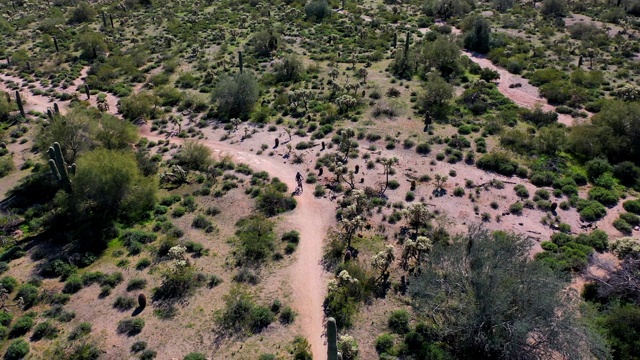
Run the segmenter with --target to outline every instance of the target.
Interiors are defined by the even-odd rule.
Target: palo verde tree
[[[570,300],[565,290],[566,284],[542,263],[531,260],[529,254],[532,245],[531,241],[519,235],[502,232],[491,232],[478,226],[472,226],[466,236],[458,236],[449,243],[435,243],[428,259],[420,265],[420,270],[411,282],[409,293],[418,311],[434,323],[432,341],[445,343],[454,358],[494,359],[529,359],[559,356],[566,358],[607,358],[607,350],[601,338],[580,322],[575,306]]]
[[[78,229],[76,235],[83,239],[99,240],[105,237],[104,229],[112,226],[113,221],[134,221],[143,218],[145,213],[153,208],[156,198],[157,180],[153,177],[144,177],[139,170],[135,156],[132,152],[99,149],[86,153],[77,160],[77,169],[71,183],[72,194],[64,196],[57,196],[58,203],[68,216],[71,228]],[[91,248],[99,247],[99,243],[82,243]]]
[[[462,25],[464,33],[464,47],[469,50],[484,54],[488,53],[490,49],[491,31],[490,23],[483,16],[472,16],[463,20]]]
[[[258,83],[254,75],[248,71],[244,71],[243,73],[224,77],[220,80],[213,92],[212,97],[213,101],[217,104],[217,114],[220,119],[227,121],[231,119],[236,118],[244,120],[248,119],[259,97],[259,92]]]

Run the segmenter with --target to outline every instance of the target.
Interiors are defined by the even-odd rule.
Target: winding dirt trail
[[[326,287],[328,276],[321,265],[323,241],[329,228],[333,223],[333,204],[327,200],[314,198],[311,187],[307,185],[307,191],[297,197],[297,208],[287,216],[291,222],[298,225],[297,229],[300,233],[300,240],[295,261],[288,270],[288,278],[283,280],[290,282],[293,301],[292,306],[298,315],[295,324],[310,343],[314,359],[326,359],[324,332],[324,320],[323,303],[326,296]],[[283,180],[291,189],[295,188],[295,176],[298,171],[304,173],[303,167],[284,163],[276,158],[256,155],[237,146],[212,140],[210,138],[201,142],[219,155],[230,155],[235,161],[245,163],[259,171],[265,171]],[[46,96],[34,95],[25,88],[20,88],[20,94],[27,101],[25,111],[33,110],[44,113],[56,100]],[[15,93],[5,83],[11,81],[22,84],[22,79],[0,73],[0,89],[11,94]],[[166,136],[151,133],[147,125],[142,125],[139,134],[151,140],[166,140]],[[85,68],[78,79],[73,82],[75,88],[70,88],[66,92],[74,92],[76,88],[81,86],[89,68]],[[117,110],[115,106],[118,100],[114,95],[108,93],[107,98],[110,106],[109,113],[116,114]],[[59,101],[60,110],[63,114],[67,112],[67,102]],[[96,107],[96,96],[92,96],[90,100],[91,105]],[[179,144],[184,140],[172,137],[171,142]]]
[[[296,253],[296,259],[289,269],[288,281],[290,282],[293,298],[293,307],[298,315],[295,322],[310,343],[314,359],[326,359],[325,343],[323,338],[324,320],[323,303],[326,296],[326,287],[328,276],[321,265],[323,241],[329,228],[333,222],[333,204],[327,200],[314,198],[311,187],[307,186],[306,190],[301,195],[296,197],[298,207],[291,213],[286,215],[291,222],[298,225],[297,229],[300,233],[300,240]],[[303,172],[302,166],[291,165],[283,163],[276,158],[256,155],[232,145],[209,139],[201,141],[219,156],[229,155],[237,162],[242,162],[259,171],[266,171],[273,176],[277,176],[287,184],[291,190],[295,187],[295,176],[297,171]],[[140,135],[154,141],[167,139],[166,136],[151,133],[147,125],[140,126]],[[181,144],[183,140],[179,138],[170,138],[171,143]]]

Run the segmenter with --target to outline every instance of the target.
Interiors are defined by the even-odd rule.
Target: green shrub
[[[9,326],[9,325],[13,319],[13,315],[5,311],[0,311],[0,325],[5,326]]]
[[[267,216],[271,217],[287,211],[295,209],[296,205],[296,200],[291,196],[285,193],[287,192],[286,185],[284,191],[279,191],[275,186],[271,185],[257,197],[256,208]]]
[[[300,235],[298,231],[294,230],[287,232],[282,235],[282,241],[286,241],[291,243],[295,243],[295,244],[299,243],[300,237]]]
[[[192,352],[185,356],[183,360],[206,360],[206,356],[204,354],[196,352]]]
[[[619,218],[613,221],[613,226],[618,230],[623,233],[627,235],[631,234],[633,230],[633,227],[627,222],[623,219]]]
[[[600,187],[594,187],[590,189],[588,194],[589,200],[597,201],[602,204],[606,206],[615,206],[618,202],[618,196],[613,191]]]
[[[418,153],[420,155],[426,155],[430,153],[431,152],[431,148],[429,144],[427,143],[421,143],[416,146],[416,153]]]
[[[135,341],[137,342],[133,343],[130,349],[131,352],[133,353],[137,353],[142,351],[146,349],[147,347],[147,342],[143,341]]]
[[[521,215],[523,210],[524,206],[521,202],[517,202],[512,204],[511,204],[509,208],[510,213],[517,215]]]
[[[153,350],[147,349],[145,349],[145,350],[141,352],[139,357],[140,359],[141,360],[151,360],[155,358],[157,356],[157,352]]]
[[[583,199],[578,199],[576,206],[582,220],[590,222],[596,221],[602,218],[606,215],[606,209],[603,205],[596,201],[587,200]]]
[[[16,299],[21,297],[23,300],[24,308],[27,309],[37,304],[39,300],[39,292],[37,287],[31,284],[24,284],[20,286],[16,295]]]
[[[207,219],[205,215],[201,214],[198,214],[193,220],[191,226],[194,228],[201,229],[208,233],[212,233],[215,229],[212,222],[208,219]]]
[[[273,222],[262,216],[258,215],[253,215],[242,219],[236,224],[238,228],[236,235],[239,240],[240,250],[237,254],[238,261],[242,264],[247,263],[251,263],[260,264],[270,257],[274,249],[275,235],[273,231]]]
[[[376,340],[375,347],[376,351],[380,354],[385,354],[383,353],[389,354],[391,351],[394,345],[394,337],[390,334],[384,334],[379,336]]]
[[[14,278],[10,276],[4,276],[0,281],[0,286],[4,288],[8,293],[12,293],[18,284],[18,281]]]
[[[514,191],[515,191],[517,196],[523,199],[528,198],[530,195],[527,189],[524,185],[520,184],[518,184],[514,186]]]
[[[464,196],[465,192],[463,188],[461,187],[456,187],[453,192],[454,196],[459,197],[460,197]]]
[[[126,311],[131,309],[135,307],[136,303],[135,299],[131,297],[122,296],[118,296],[114,302],[112,306],[120,311]]]
[[[72,294],[76,293],[83,288],[83,282],[82,280],[79,276],[75,275],[69,278],[65,283],[65,285],[62,291],[63,293],[68,294]]]
[[[476,166],[481,169],[489,171],[493,171],[506,176],[510,176],[514,175],[518,167],[518,163],[512,160],[506,153],[502,152],[494,152],[496,153],[485,154],[476,162]]]
[[[145,244],[153,242],[157,239],[157,234],[150,232],[139,230],[135,230],[129,229],[122,234],[120,238],[124,246],[130,246],[131,243],[136,243]]]
[[[406,334],[409,330],[409,323],[410,315],[406,310],[402,309],[398,310],[392,312],[388,320],[387,325],[392,332],[399,334]]]
[[[125,334],[128,336],[134,336],[140,333],[144,327],[145,323],[143,318],[136,318],[134,319],[126,319],[119,321],[117,328],[117,332],[120,334]]]
[[[136,270],[143,270],[151,265],[151,260],[147,258],[141,258],[136,264]]]
[[[31,339],[33,341],[37,341],[44,338],[49,339],[53,339],[57,337],[59,331],[50,321],[46,321],[38,324],[34,329]]]
[[[30,350],[29,345],[25,340],[21,339],[17,339],[12,342],[9,346],[4,356],[4,360],[20,360],[26,357]]]
[[[16,320],[13,325],[10,332],[9,336],[13,338],[16,337],[21,336],[25,334],[33,327],[35,314],[31,313],[26,313],[28,314],[23,315]]]
[[[589,180],[593,181],[602,175],[609,172],[613,172],[613,168],[606,159],[593,159],[586,163],[586,172]]]
[[[72,332],[68,335],[70,340],[74,340],[78,339],[87,335],[91,332],[92,328],[92,327],[91,323],[87,322],[83,322],[79,324],[71,331]]]
[[[623,203],[623,208],[627,211],[631,213],[633,213],[637,215],[640,215],[640,199],[635,199],[637,200],[628,200],[624,202]]]
[[[296,315],[296,314],[291,307],[287,306],[282,311],[279,316],[279,319],[281,323],[287,325],[293,323],[295,319]]]

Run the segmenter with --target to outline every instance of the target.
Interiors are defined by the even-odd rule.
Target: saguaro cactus
[[[107,28],[106,14],[103,10],[102,15],[102,19],[104,28]]]
[[[410,32],[407,32],[406,36],[404,54],[406,59],[408,60],[409,56],[409,46],[411,37]]]
[[[17,91],[15,92],[16,96],[16,100],[20,113],[22,117],[26,117],[26,116],[22,102],[19,91]]]
[[[142,309],[144,309],[145,308],[147,304],[147,300],[145,295],[143,294],[145,293],[140,293],[138,297],[139,308]]]
[[[71,181],[68,174],[75,174],[76,165],[75,163],[70,166],[67,166],[63,158],[60,144],[56,141],[48,150],[50,168],[53,175],[62,187],[67,191],[71,192]]]
[[[112,28],[114,28],[114,23],[112,14],[109,14],[110,23]]]
[[[53,40],[56,51],[57,52],[59,52],[58,41],[57,43],[57,39],[54,35]]]
[[[392,44],[394,49],[397,48],[397,32],[394,32],[393,38],[393,42]]]
[[[61,113],[60,112],[59,107],[57,103],[54,103],[54,112],[57,114]]]
[[[87,100],[91,99],[90,98],[90,90],[88,85],[86,84],[85,83],[84,88],[85,92],[87,96]]]
[[[327,319],[327,332],[328,354],[328,360],[342,360],[342,355],[338,352],[337,341],[337,327],[336,322],[334,318],[331,317]]]
[[[239,68],[240,73],[242,74],[243,72],[243,57],[242,52],[238,52]]]

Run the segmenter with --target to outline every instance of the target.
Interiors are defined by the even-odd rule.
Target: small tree
[[[490,23],[482,16],[475,16],[469,19],[465,19],[467,23],[464,36],[464,45],[466,49],[484,54],[488,53],[490,49],[491,31]]]
[[[212,98],[217,104],[217,115],[223,120],[229,120],[233,118],[238,118],[244,120],[248,119],[250,114],[258,100],[259,94],[258,84],[255,76],[248,71],[245,71],[241,74],[237,74],[232,77],[224,77],[218,84],[214,90]]]

